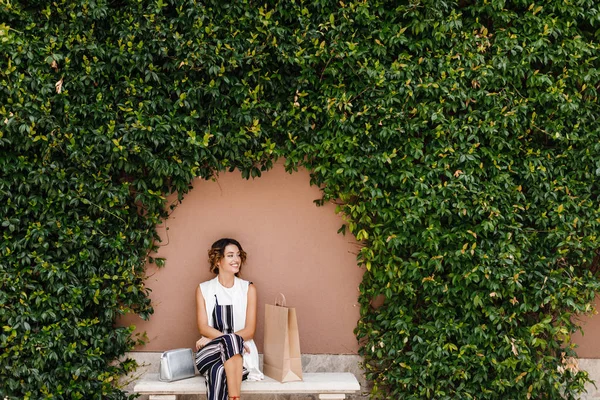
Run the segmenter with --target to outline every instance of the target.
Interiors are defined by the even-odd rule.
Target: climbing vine
[[[115,383],[136,364],[123,356],[141,339],[132,336],[133,328],[114,326],[116,316],[134,312],[147,319],[153,312],[144,283],[144,267],[158,239],[154,226],[169,215],[165,197],[176,192],[182,201],[194,177],[210,178],[223,171],[239,170],[245,178],[257,178],[281,156],[290,172],[301,166],[311,171],[311,183],[322,189],[322,202],[335,201],[346,222],[339,232],[354,235],[363,244],[357,260],[365,269],[360,296],[361,318],[355,330],[374,399],[514,399],[577,398],[590,378],[577,368],[571,334],[578,330],[576,316],[590,312],[598,287],[600,136],[598,93],[600,86],[600,11],[595,1],[385,1],[381,0],[229,2],[101,0],[34,2],[0,0],[0,346],[0,397],[9,399],[84,398],[120,399],[128,396]],[[386,299],[379,308],[372,305],[375,297]]]

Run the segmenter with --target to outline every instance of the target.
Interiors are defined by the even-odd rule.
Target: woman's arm
[[[197,324],[199,333],[204,337],[211,339],[224,335],[220,331],[210,326],[208,322],[208,317],[206,311],[205,303],[204,298],[199,285],[196,291],[197,320]]]
[[[257,294],[256,289],[254,284],[250,284],[248,288],[247,301],[246,316],[245,327],[235,333],[243,338],[245,341],[253,339],[256,327],[257,301]]]

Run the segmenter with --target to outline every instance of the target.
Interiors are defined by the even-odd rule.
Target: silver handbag
[[[159,380],[161,381],[170,382],[193,377],[195,374],[195,365],[193,352],[191,348],[181,348],[179,349],[169,350],[162,353],[160,361]]]

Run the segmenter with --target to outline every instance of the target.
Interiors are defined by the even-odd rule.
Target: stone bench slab
[[[303,373],[303,381],[281,383],[268,377],[261,381],[242,381],[241,392],[248,394],[260,393],[277,394],[302,394],[306,393],[321,394],[320,399],[344,399],[344,393],[354,393],[360,391],[360,386],[355,376],[348,372],[324,372],[320,373]],[[192,378],[171,382],[161,382],[158,378],[158,373],[146,373],[135,385],[133,391],[140,394],[165,395],[190,394],[206,394],[206,389],[204,378],[198,375]],[[176,397],[163,397],[154,396],[150,398],[174,398]]]

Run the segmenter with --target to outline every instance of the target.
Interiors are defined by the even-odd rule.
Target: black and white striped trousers
[[[196,365],[199,372],[205,376],[207,391],[207,400],[228,400],[228,394],[227,383],[224,365],[225,361],[237,354],[243,355],[243,337],[232,333],[223,335],[212,340],[205,346],[196,353]],[[244,368],[243,371],[242,380],[246,379],[248,375],[248,371]]]

